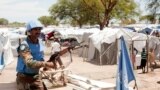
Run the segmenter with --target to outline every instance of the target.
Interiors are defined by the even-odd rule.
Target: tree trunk
[[[100,30],[103,30],[104,26],[103,23],[100,23],[99,26],[100,26]]]
[[[104,21],[100,23],[100,30],[104,30],[102,29],[106,26],[108,26],[109,22],[109,18],[107,18],[107,15],[104,20],[102,20]]]
[[[79,22],[79,27],[82,28],[82,24],[80,23]]]
[[[108,27],[109,21],[110,20],[106,20],[106,27]]]
[[[83,24],[80,20],[77,20],[77,22],[79,26],[79,28],[82,28]]]

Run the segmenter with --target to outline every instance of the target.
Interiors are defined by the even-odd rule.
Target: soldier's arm
[[[40,61],[34,60],[30,52],[31,51],[24,51],[26,52],[21,52],[21,56],[22,56],[25,64],[29,67],[34,68],[38,68],[45,67],[45,62],[44,61]]]
[[[34,68],[48,67],[54,67],[54,64],[53,63],[49,63],[44,61],[40,61],[34,60],[29,49],[26,45],[21,45],[19,51],[18,49],[19,54],[23,59],[25,64],[29,67]]]

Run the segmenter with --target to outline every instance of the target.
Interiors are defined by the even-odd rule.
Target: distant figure
[[[51,44],[51,48],[52,46],[51,52],[52,56],[55,56],[55,61],[58,61],[59,65],[63,68],[64,68],[62,61],[60,57],[61,45],[59,44],[59,40],[56,38],[54,38],[54,42],[52,43]],[[57,68],[56,67],[56,69],[57,69]]]
[[[159,37],[159,33],[158,30],[156,30],[155,35],[157,37]]]
[[[54,39],[54,42],[51,43],[51,48],[52,46],[51,53],[51,54],[58,53],[60,52],[61,48],[60,44],[59,43],[58,39]]]
[[[151,71],[155,70],[154,69],[154,65],[155,67],[157,65],[155,61],[155,56],[153,48],[150,48],[150,50],[148,54],[148,58],[150,65]]]
[[[141,63],[142,73],[145,73],[145,69],[147,60],[147,54],[145,48],[143,48],[141,54]]]
[[[133,48],[132,53],[132,62],[134,69],[135,67],[136,55],[138,54],[138,50],[135,48]]]
[[[47,39],[50,40],[53,36],[54,38],[54,31],[51,32],[47,34]]]
[[[42,39],[42,41],[45,41],[45,34],[44,33],[40,33],[40,39]]]
[[[45,38],[45,45],[48,46],[49,46],[49,44],[48,35],[46,33]]]

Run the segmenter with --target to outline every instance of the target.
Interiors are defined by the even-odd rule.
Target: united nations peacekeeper
[[[16,70],[17,72],[17,76],[16,80],[17,84],[17,90],[47,90],[47,89],[42,81],[39,76],[39,71],[41,67],[52,68],[54,68],[56,66],[55,63],[49,62],[45,62],[48,60],[44,60],[44,47],[42,43],[39,39],[40,34],[42,29],[43,29],[43,25],[38,21],[29,21],[26,26],[26,30],[28,34],[27,33],[27,38],[21,43],[17,50],[19,55],[18,58]],[[63,51],[66,52],[67,52],[68,49],[67,49]]]

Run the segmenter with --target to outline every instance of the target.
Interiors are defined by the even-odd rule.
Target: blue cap
[[[41,31],[43,29],[43,25],[38,21],[30,21],[26,24],[26,28],[28,32],[29,31],[34,28],[41,28]]]

